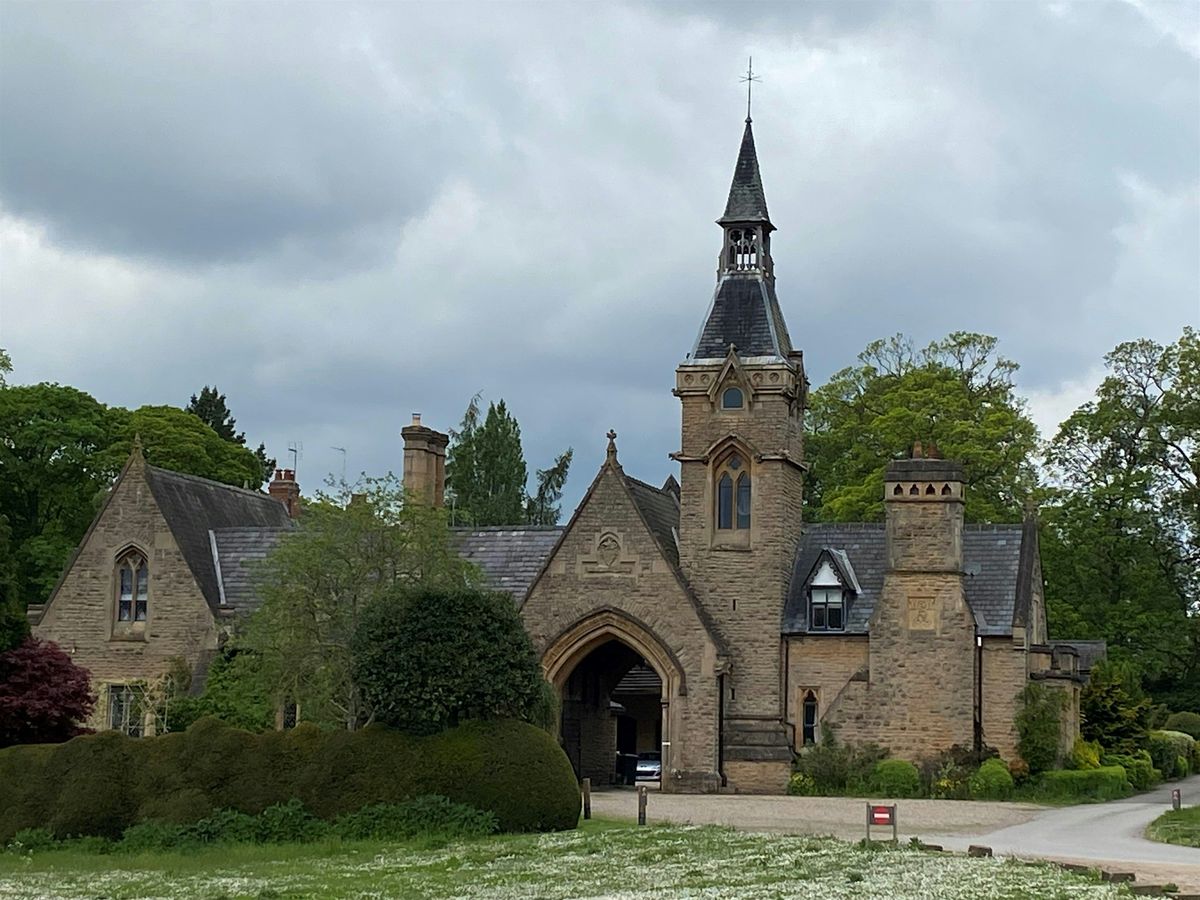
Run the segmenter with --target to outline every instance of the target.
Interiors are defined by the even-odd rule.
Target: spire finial
[[[615,462],[617,457],[617,452],[616,441],[617,433],[611,429],[607,433],[608,442],[607,451],[607,459]]]
[[[750,57],[748,63],[748,68],[747,73],[739,78],[739,82],[747,83],[747,112],[746,123],[752,122],[751,113],[752,86],[754,82],[762,82],[761,76],[754,75],[752,65],[752,57]]]

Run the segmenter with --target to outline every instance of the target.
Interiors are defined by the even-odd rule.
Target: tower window
[[[742,458],[736,453],[730,456],[720,468],[717,483],[717,508],[716,512],[717,528],[723,530],[744,530],[750,528],[752,501],[750,473],[745,470]]]
[[[728,387],[722,394],[722,398],[721,405],[723,409],[741,409],[744,405],[744,396],[741,389],[737,387]]]
[[[753,270],[758,268],[758,252],[756,232],[752,229],[734,229],[729,232],[729,268],[735,271]]]
[[[140,551],[132,550],[121,557],[117,564],[117,621],[122,622],[143,622],[147,620],[148,606],[148,565],[145,557]]]

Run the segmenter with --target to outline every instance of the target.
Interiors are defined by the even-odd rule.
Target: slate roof
[[[805,600],[805,582],[824,549],[829,549],[837,557],[840,552],[852,567],[861,590],[852,600],[846,618],[846,633],[864,633],[882,588],[886,564],[885,532],[883,523],[815,523],[806,526],[798,549],[782,625],[783,633],[804,633],[807,629],[807,604]],[[963,543],[966,600],[974,613],[982,635],[1011,635],[1018,588],[1023,528],[1015,525],[968,525],[964,526]]]
[[[230,528],[288,529],[294,526],[281,502],[265,494],[147,465],[145,469],[145,478],[183,556],[207,601],[214,610],[221,609],[220,593],[209,535],[210,530]]]
[[[717,284],[707,317],[691,354],[691,359],[724,359],[732,343],[740,357],[772,356],[785,359],[793,348],[772,282],[756,274],[726,274]]]
[[[487,586],[493,590],[509,592],[517,602],[522,600],[564,531],[563,527],[520,527],[503,526],[484,528],[455,528],[455,542],[462,557],[480,567],[483,572]]]
[[[1087,674],[1097,663],[1107,658],[1107,644],[1105,640],[1081,640],[1063,639],[1048,642],[1055,649],[1071,648],[1075,650],[1078,660],[1078,669],[1080,674]]]
[[[255,569],[278,545],[281,538],[291,528],[236,527],[213,530],[212,537],[217,549],[217,562],[219,566],[224,607],[240,613],[250,613],[259,606],[259,599],[255,586]]]
[[[764,222],[770,224],[752,130],[751,120],[747,118],[738,157],[724,214],[718,222],[722,224],[733,222]]]
[[[679,504],[676,496],[667,489],[659,489],[625,474],[624,477],[634,501],[663,553],[675,568],[679,568],[679,551],[677,537],[679,522]]]

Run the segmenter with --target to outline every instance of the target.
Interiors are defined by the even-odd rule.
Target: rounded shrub
[[[919,772],[911,762],[899,759],[883,759],[876,764],[871,774],[870,785],[872,791],[890,798],[906,798],[919,796],[921,786]]]
[[[328,821],[377,803],[401,803],[432,793],[493,816],[501,831],[562,830],[577,825],[580,803],[578,785],[567,757],[549,733],[529,724],[507,720],[475,722],[428,737],[407,735],[380,725],[354,732],[323,732],[312,727],[255,735],[203,719],[185,733],[137,739],[114,732],[79,737],[58,746],[24,745],[0,750],[0,847],[24,828],[48,828],[58,837],[93,835],[116,839],[131,826],[148,821],[183,826],[203,820],[224,834],[237,830],[224,819],[233,816],[244,825],[260,813],[279,834],[299,834],[309,828],[308,814]]]
[[[1139,750],[1132,754],[1105,754],[1102,759],[1102,766],[1121,766],[1125,771],[1127,779],[1135,791],[1145,791],[1151,789],[1163,779],[1160,771],[1154,768],[1151,758],[1148,752],[1144,750]]]
[[[1185,733],[1200,742],[1200,713],[1186,711],[1174,713],[1167,718],[1164,726],[1165,730]]]
[[[979,800],[1006,800],[1011,796],[1014,788],[1014,780],[1007,765],[1000,759],[994,758],[985,761],[977,771],[970,778],[969,783],[971,799]]]
[[[1098,743],[1089,742],[1080,737],[1075,740],[1068,760],[1069,764],[1067,768],[1082,770],[1099,768],[1101,749]]]
[[[1179,778],[1187,776],[1196,742],[1190,735],[1181,732],[1162,730],[1150,732],[1149,751],[1154,766],[1162,771],[1164,779]],[[1182,758],[1183,766],[1179,765]]]

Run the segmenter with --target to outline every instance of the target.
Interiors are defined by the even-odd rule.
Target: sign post
[[[647,787],[643,785],[638,787],[638,825],[642,826],[646,825]]]
[[[868,843],[871,838],[871,826],[891,826],[893,831],[893,844],[898,842],[897,805],[888,805],[872,804],[868,802],[866,806],[866,836]]]
[[[1172,810],[1181,810],[1181,788],[1176,788],[1171,791]]]
[[[583,818],[590,821],[591,815],[591,780],[589,776],[582,779],[581,786],[582,798]]]

